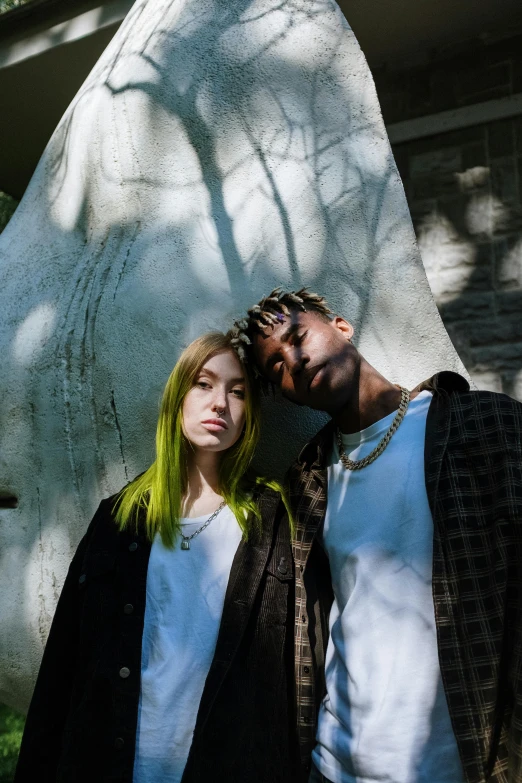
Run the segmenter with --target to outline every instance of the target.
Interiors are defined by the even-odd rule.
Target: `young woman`
[[[271,783],[294,780],[293,651],[293,568],[288,517],[277,484],[245,479],[259,435],[259,402],[251,378],[233,349],[231,336],[211,332],[194,341],[182,354],[166,385],[157,426],[155,463],[116,496],[102,502],[73,559],[55,615],[29,712],[14,783],[209,783]]]

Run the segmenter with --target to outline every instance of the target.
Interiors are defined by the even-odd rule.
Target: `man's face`
[[[313,312],[291,311],[290,315],[273,327],[268,327],[264,334],[254,334],[253,343],[256,362],[263,375],[281,389],[284,396],[293,402],[327,412],[333,415],[346,405],[351,395],[354,382],[358,375],[360,356],[350,341],[353,334],[352,325],[337,316],[331,321],[326,321]]]

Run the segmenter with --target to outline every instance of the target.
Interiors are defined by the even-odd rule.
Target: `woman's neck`
[[[206,451],[194,451],[189,456],[187,492],[183,500],[182,511],[182,516],[186,518],[192,518],[212,513],[223,500],[219,492],[219,467],[220,457],[219,453]]]

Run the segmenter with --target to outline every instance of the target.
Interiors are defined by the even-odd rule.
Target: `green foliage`
[[[31,0],[0,0],[0,13],[6,12],[20,6],[25,4]]]
[[[7,194],[0,191],[0,233],[1,233],[9,221],[19,202]],[[0,0],[1,4],[2,0]]]
[[[25,721],[23,716],[4,705],[0,705],[0,783],[11,783],[13,779]]]

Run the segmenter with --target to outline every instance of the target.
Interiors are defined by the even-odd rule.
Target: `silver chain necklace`
[[[385,449],[404,418],[410,401],[410,392],[403,387],[399,387],[401,394],[401,401],[396,415],[390,427],[376,447],[363,459],[355,461],[349,459],[345,454],[341,431],[337,429],[336,434],[340,460],[344,468],[348,470],[360,470],[373,462]]]
[[[202,526],[189,536],[185,536],[182,532],[181,534],[182,538],[181,545],[181,550],[190,550],[190,541],[202,532],[212,521],[220,512],[226,505],[226,501],[223,501],[219,506],[209,517]]]

